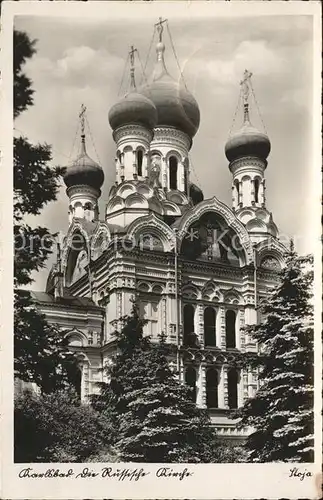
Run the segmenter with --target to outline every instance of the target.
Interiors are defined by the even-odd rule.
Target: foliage
[[[21,286],[29,285],[33,282],[32,273],[42,268],[51,252],[53,236],[45,227],[31,227],[26,221],[26,217],[40,214],[44,206],[49,202],[55,200],[59,187],[61,168],[50,166],[51,152],[49,145],[33,145],[22,137],[15,137],[14,142],[14,235],[15,251],[14,255],[15,315],[14,321],[15,331],[14,343],[15,375],[25,381],[35,381],[45,393],[61,387],[64,382],[71,382],[76,377],[76,361],[56,328],[48,324],[43,315],[39,313],[34,305],[29,291],[20,289]],[[24,74],[24,64],[35,54],[35,41],[31,41],[25,32],[14,31],[14,112],[15,118],[31,104],[33,92],[30,79]]]
[[[149,337],[143,335],[144,322],[140,317],[135,304],[131,316],[123,318],[123,328],[116,335],[117,352],[111,365],[107,367],[108,383],[102,384],[100,397],[94,399],[94,406],[102,411],[110,411],[116,430],[114,445],[121,461],[146,462],[212,462],[214,435],[206,410],[198,409],[192,401],[190,389],[179,382],[169,363],[171,355],[170,347],[162,336],[158,343],[152,343]]]
[[[246,443],[246,447],[249,451],[249,460],[261,462],[274,461],[290,461],[309,462],[313,460],[313,329],[312,283],[313,277],[311,257],[298,257],[291,246],[286,262],[286,266],[282,269],[278,286],[272,293],[262,311],[265,317],[264,322],[251,328],[251,332],[259,345],[259,353],[249,357],[248,362],[253,368],[258,369],[260,388],[254,398],[248,400],[235,416],[241,418],[240,426],[250,426],[253,430]]]
[[[15,403],[14,425],[15,443],[15,462],[80,462],[91,461],[91,457],[105,450],[105,455],[108,459],[108,446],[110,429],[105,419],[89,405],[81,404],[77,396],[72,392],[59,391],[54,394],[40,396],[27,392],[16,398]]]

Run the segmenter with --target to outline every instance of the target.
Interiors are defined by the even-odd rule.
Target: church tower
[[[277,236],[278,230],[272,219],[272,214],[266,209],[265,170],[267,167],[267,158],[270,152],[271,148],[270,140],[266,134],[258,130],[251,124],[250,117],[250,94],[252,91],[251,78],[252,74],[246,69],[241,82],[241,96],[243,104],[243,123],[241,128],[235,133],[230,136],[225,146],[225,152],[226,156],[229,161],[229,168],[232,175],[232,207],[237,216],[247,227],[251,233],[254,241],[258,241],[263,238],[263,234]]]
[[[76,159],[67,167],[63,178],[67,188],[66,193],[69,198],[69,223],[71,224],[74,218],[85,219],[89,221],[98,220],[99,217],[98,202],[101,193],[100,189],[104,180],[104,174],[101,166],[89,157],[86,150],[85,123],[85,117],[86,107],[82,105],[80,114],[81,128],[81,142],[80,153]]]
[[[155,107],[151,100],[138,92],[136,85],[135,76],[134,57],[136,50],[132,45],[129,55],[130,57],[130,91],[109,110],[109,121],[110,125],[113,130],[113,136],[117,149],[115,163],[116,161],[116,185],[128,180],[144,180],[148,178],[149,156],[149,148],[153,135],[153,129],[157,121],[157,112]]]
[[[161,186],[165,191],[176,190],[182,193],[188,194],[189,178],[189,166],[188,153],[192,144],[192,140],[198,129],[200,120],[200,113],[198,105],[194,97],[187,89],[181,78],[178,82],[169,75],[164,59],[165,47],[163,40],[163,24],[168,21],[160,19],[157,24],[158,42],[156,46],[157,61],[152,75],[149,81],[141,90],[143,94],[151,99],[157,110],[157,123],[154,129],[154,135],[150,145],[151,163],[159,167]]]

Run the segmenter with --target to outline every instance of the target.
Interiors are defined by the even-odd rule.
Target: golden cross
[[[159,22],[155,24],[159,37],[159,42],[162,42],[163,24],[168,21],[166,20],[168,19],[164,19],[163,21],[162,17],[159,17]]]

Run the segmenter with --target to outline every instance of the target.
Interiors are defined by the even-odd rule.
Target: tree
[[[278,286],[272,293],[262,311],[265,316],[264,322],[250,329],[259,346],[259,354],[249,357],[248,361],[253,368],[258,368],[259,374],[260,388],[253,399],[249,399],[235,416],[241,418],[240,426],[250,426],[253,430],[246,442],[246,447],[249,451],[249,460],[258,462],[277,461],[293,461],[308,462],[313,461],[313,335],[312,276],[311,257],[298,257],[292,246],[286,260],[286,266],[282,269]]]
[[[59,391],[49,395],[38,395],[27,392],[15,399],[15,407],[14,431],[15,439],[15,462],[78,462],[91,461],[92,457],[105,452],[106,460],[109,455],[109,438],[111,430],[107,421],[89,405],[81,404],[77,396],[71,391]]]
[[[14,142],[14,241],[15,245],[14,264],[15,307],[14,328],[14,341],[15,375],[26,382],[34,381],[39,385],[42,391],[47,393],[62,387],[63,383],[73,381],[76,370],[76,360],[54,326],[48,324],[44,315],[40,314],[33,302],[29,291],[20,288],[33,283],[32,272],[37,271],[43,267],[51,251],[53,237],[46,227],[31,227],[26,221],[27,216],[39,215],[46,204],[56,199],[60,183],[60,177],[63,172],[63,168],[50,166],[51,156],[50,147],[46,144],[33,145],[25,137],[15,137]],[[33,91],[30,80],[23,72],[24,63],[35,53],[35,41],[31,41],[25,32],[14,31],[14,113],[15,119],[32,104]]]
[[[212,462],[214,457],[214,435],[206,410],[198,409],[192,401],[191,391],[187,386],[180,383],[170,367],[171,348],[161,335],[159,343],[152,343],[149,337],[143,335],[143,321],[139,315],[137,306],[135,304],[131,316],[123,318],[123,327],[120,333],[116,333],[116,346],[117,352],[111,366],[107,368],[108,383],[102,384],[100,397],[94,399],[94,406],[102,411],[109,411],[116,428],[114,446],[118,453],[120,460],[139,462]]]

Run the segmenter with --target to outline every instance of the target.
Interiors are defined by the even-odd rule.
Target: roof
[[[101,307],[96,305],[93,300],[87,297],[75,297],[71,296],[55,298],[54,296],[45,292],[37,291],[31,291],[31,295],[33,300],[37,303],[53,305],[58,305],[70,307],[78,307],[83,309],[86,308],[92,308],[101,309]]]

